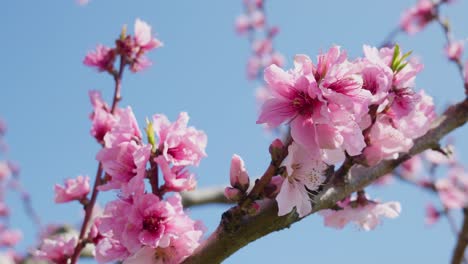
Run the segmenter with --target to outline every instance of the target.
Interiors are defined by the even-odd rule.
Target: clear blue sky
[[[227,184],[230,158],[234,152],[242,156],[251,175],[260,175],[268,163],[268,138],[261,127],[256,125],[255,85],[245,80],[245,65],[249,52],[248,43],[233,32],[233,20],[242,10],[241,0],[171,1],[155,1],[93,0],[88,6],[78,7],[73,0],[39,1],[16,0],[1,2],[0,23],[3,27],[0,48],[2,52],[0,98],[0,116],[7,121],[9,129],[6,139],[10,146],[10,157],[21,164],[23,183],[32,195],[34,207],[41,213],[44,222],[80,223],[80,208],[79,204],[57,205],[53,203],[53,185],[80,174],[94,175],[97,164],[94,157],[98,147],[89,134],[90,122],[87,117],[91,109],[87,95],[88,89],[100,89],[109,101],[112,90],[112,78],[81,65],[84,55],[98,43],[111,45],[124,23],[131,28],[137,17],[149,22],[165,46],[149,55],[155,64],[142,74],[124,76],[122,106],[131,105],[139,121],[156,113],[165,113],[172,121],[181,110],[190,112],[191,124],[208,133],[208,156],[197,169],[199,187]],[[447,263],[455,242],[445,219],[431,228],[424,227],[424,204],[435,197],[408,186],[395,184],[389,187],[371,190],[370,194],[385,201],[399,200],[404,208],[400,218],[386,221],[374,232],[362,232],[351,226],[340,232],[324,227],[320,216],[312,216],[286,230],[261,239],[236,253],[224,263],[251,263],[260,261],[268,263],[309,263],[398,263]],[[352,57],[360,55],[362,44],[377,45],[398,22],[402,10],[416,1],[374,1],[370,0],[348,1],[277,1],[267,1],[269,23],[280,25],[281,31],[276,40],[276,47],[289,60],[295,53],[306,53],[313,57],[333,44],[342,45]],[[442,51],[444,40],[439,26],[433,25],[413,37],[399,36],[398,41],[404,50],[411,50],[425,62],[425,69],[418,77],[416,85],[435,97],[440,112],[446,104],[463,98],[462,83],[454,66],[447,62]],[[468,34],[466,11],[468,6],[466,1],[458,1],[442,11],[451,16],[456,37],[465,39]],[[21,248],[26,248],[35,242],[34,228],[23,212],[16,195],[9,197],[14,211],[13,226],[23,228],[26,232]],[[225,207],[210,206],[191,210],[193,217],[204,220],[210,231],[216,226]],[[460,159],[466,164],[467,151],[466,127],[454,133],[459,144]],[[109,200],[114,194],[106,194],[101,201]]]

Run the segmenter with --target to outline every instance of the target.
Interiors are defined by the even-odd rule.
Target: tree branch
[[[466,248],[468,244],[468,209],[464,209],[463,211],[464,213],[464,217],[462,229],[460,231],[458,236],[458,240],[455,248],[454,251],[451,262],[453,264],[459,264],[463,262],[464,258],[464,253]]]
[[[369,168],[359,167],[351,170],[345,180],[345,184],[339,186],[327,185],[322,192],[315,197],[312,214],[320,210],[333,207],[337,202],[356,191],[364,188],[378,178],[390,172],[405,160],[423,151],[437,146],[441,138],[450,132],[468,122],[468,99],[451,107],[439,118],[434,122],[432,128],[423,136],[417,139],[414,144],[409,153],[401,155],[399,159],[382,161],[378,165]],[[183,263],[219,263],[241,248],[253,241],[272,232],[281,230],[302,219],[294,212],[284,216],[278,217],[277,212],[277,205],[275,201],[266,199],[258,215],[252,216],[245,216],[241,219],[241,223],[236,230],[230,231],[225,229],[222,222],[206,241],[196,249],[192,256],[188,257]]]
[[[221,187],[210,187],[181,193],[183,206],[185,208],[202,205],[215,203],[220,204],[233,204],[235,203],[227,199],[224,195],[224,187],[220,186]]]

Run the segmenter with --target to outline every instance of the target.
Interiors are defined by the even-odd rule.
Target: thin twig
[[[462,228],[458,236],[458,240],[455,247],[451,262],[453,264],[460,264],[464,260],[464,256],[465,250],[468,244],[468,209],[463,210],[464,214],[464,218]]]
[[[96,202],[99,191],[97,186],[101,185],[103,169],[101,163],[99,162],[95,180],[91,196],[89,203],[85,205],[85,216],[81,227],[77,245],[71,258],[71,264],[76,264],[82,250],[86,245],[88,241],[85,238],[86,233],[93,212],[94,206]],[[115,114],[117,107],[118,103],[121,99],[121,83],[123,75],[126,62],[122,54],[120,57],[120,64],[118,73],[114,75],[115,85],[114,89],[114,93],[111,110],[111,114]]]

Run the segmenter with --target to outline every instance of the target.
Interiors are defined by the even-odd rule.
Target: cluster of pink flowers
[[[406,60],[410,53],[401,54],[398,46],[380,49],[364,46],[364,57],[353,60],[348,60],[346,53],[337,46],[333,46],[327,53],[318,56],[316,65],[307,55],[297,55],[294,60],[294,68],[286,71],[273,64],[265,69],[265,80],[272,95],[263,105],[257,123],[266,123],[272,128],[284,123],[289,124],[294,142],[289,148],[289,154],[282,165],[286,167],[285,179],[277,198],[280,215],[288,213],[295,207],[301,217],[309,213],[311,209],[309,194],[318,189],[325,180],[325,172],[329,166],[342,163],[346,156],[363,156],[367,165],[374,165],[382,160],[398,158],[399,153],[406,152],[413,146],[413,140],[425,134],[435,117],[434,106],[431,98],[422,91],[418,92],[413,91],[415,77],[423,66],[413,60]]]
[[[410,34],[416,33],[420,31],[435,18],[436,12],[436,6],[434,2],[430,0],[419,0],[417,4],[405,11],[402,15],[400,22],[400,27],[405,31]]]
[[[237,17],[235,25],[236,31],[241,35],[249,35],[249,39],[251,46],[252,54],[248,60],[247,67],[247,76],[250,80],[260,78],[262,70],[272,64],[277,65],[281,67],[284,63],[284,57],[278,52],[273,49],[273,39],[279,32],[279,27],[272,27],[268,26],[264,12],[263,0],[243,0],[245,12]]]
[[[8,191],[16,191],[20,193],[23,199],[27,194],[22,190],[19,180],[18,182],[19,168],[14,162],[7,159],[0,159],[0,250],[0,263],[14,263],[19,258],[13,248],[22,240],[22,231],[10,227],[10,217],[11,211],[5,199],[5,197]],[[8,148],[6,144],[3,140],[3,137],[6,133],[7,127],[5,122],[0,118],[0,144],[4,145],[0,149],[0,156],[6,155]]]
[[[337,204],[342,208],[339,210],[331,210],[329,209],[320,211],[320,213],[324,218],[324,222],[325,226],[341,229],[349,223],[353,223],[363,230],[367,231],[375,229],[380,222],[380,217],[393,218],[398,217],[401,211],[401,205],[397,202],[380,203],[376,201],[370,200],[364,197],[360,197],[358,193],[358,197],[355,199],[347,198]]]
[[[99,262],[106,262],[118,260],[123,260],[127,263],[145,258],[151,258],[162,263],[178,263],[190,254],[199,244],[203,231],[199,223],[192,220],[184,213],[180,198],[178,194],[163,199],[163,194],[169,192],[179,192],[193,189],[196,185],[194,174],[190,172],[188,166],[198,165],[201,159],[206,156],[205,150],[207,139],[203,132],[187,126],[188,120],[188,113],[181,113],[176,121],[172,124],[165,116],[160,114],[154,115],[146,130],[148,134],[149,144],[144,144],[136,121],[131,109],[127,108],[118,112],[116,125],[104,136],[105,147],[97,154],[97,159],[101,162],[106,174],[106,183],[98,187],[102,191],[116,189],[120,190],[119,199],[111,202],[106,205],[103,216],[96,220],[99,237],[96,248],[96,257]],[[158,177],[158,166],[163,174],[164,182],[161,186],[154,186],[154,182]],[[149,179],[152,189],[152,193],[145,192],[145,179]],[[150,169],[146,169],[149,162]]]
[[[34,251],[33,254],[36,259],[40,260],[49,261],[56,264],[65,264],[69,263],[68,260],[72,255],[74,251],[75,247],[77,243],[77,239],[74,237],[69,237],[57,236],[53,238],[45,238],[42,242],[40,249]]]
[[[90,243],[95,245],[95,255],[98,262],[122,261],[126,263],[179,263],[193,252],[199,244],[205,229],[202,224],[193,220],[184,212],[179,192],[195,189],[196,185],[195,175],[190,171],[190,166],[198,166],[202,158],[206,156],[207,137],[205,133],[188,125],[189,117],[185,112],[180,113],[176,121],[171,123],[165,115],[157,114],[146,123],[146,143],[131,107],[119,108],[114,103],[112,108],[104,101],[99,91],[89,91],[93,112],[89,115],[92,122],[90,134],[103,146],[96,156],[105,175],[92,192],[118,190],[118,198],[106,204],[104,211],[99,214],[94,212],[85,236],[79,239],[74,235],[70,237],[56,236],[44,238],[41,248],[33,253],[38,258],[61,264],[69,261],[81,243]],[[121,74],[115,72],[113,64],[117,55],[121,56],[123,63],[133,71],[137,71],[149,65],[143,54],[163,44],[151,36],[151,27],[137,18],[134,37],[123,34],[116,42],[118,47],[111,49],[100,45],[95,52],[89,53],[84,60],[85,65],[97,67],[101,71],[107,71],[116,76]],[[77,200],[86,207],[90,201],[87,197],[90,190],[89,177],[80,175],[75,179],[67,179],[64,186],[55,185],[55,202],[62,203]],[[165,182],[160,183],[160,171]],[[151,186],[151,191],[147,192],[147,186]],[[165,195],[170,192],[176,192],[171,195]]]
[[[100,71],[105,71],[113,74],[117,74],[114,68],[114,63],[117,57],[121,55],[121,63],[130,65],[131,72],[138,72],[148,67],[152,64],[145,55],[150,50],[161,47],[164,44],[152,35],[151,28],[147,23],[139,19],[136,19],[134,27],[134,36],[128,35],[127,36],[125,28],[122,32],[120,38],[116,40],[116,47],[112,48],[102,45],[98,45],[95,51],[89,52],[84,59],[84,64],[96,68]]]
[[[433,150],[427,150],[423,153],[409,159],[400,165],[390,176],[398,177],[405,181],[409,182],[435,193],[439,198],[443,208],[439,210],[431,203],[426,204],[426,224],[430,225],[435,223],[443,215],[449,210],[465,208],[468,204],[468,174],[462,164],[459,163],[452,145],[448,145],[444,150],[437,151]],[[441,166],[445,167],[443,172],[446,177],[437,177],[436,169]]]

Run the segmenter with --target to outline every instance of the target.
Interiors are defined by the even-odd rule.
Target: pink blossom
[[[167,247],[170,243],[170,239],[173,235],[172,232],[177,232],[176,228],[171,221],[175,214],[175,209],[168,203],[164,201],[160,201],[157,196],[150,194],[144,194],[137,197],[128,217],[129,217],[129,223],[133,226],[132,230],[127,230],[126,234],[128,241],[126,241],[127,247],[132,253],[138,250],[142,245],[149,246],[153,248],[162,247]]]
[[[430,126],[436,117],[435,108],[432,97],[431,97],[424,92],[422,89],[417,95],[417,100],[414,104],[412,111],[405,116],[396,121],[397,127],[407,138],[415,139],[424,135],[429,130]]]
[[[190,256],[195,249],[199,246],[199,241],[201,237],[202,233],[199,231],[188,231],[180,236],[179,238],[172,240],[171,244],[167,247],[154,249],[150,247],[144,247],[124,261],[123,264],[177,264],[182,262],[186,257]]]
[[[257,123],[266,123],[273,128],[284,122],[291,120],[291,134],[294,140],[316,154],[322,150],[326,151],[335,150],[345,150],[351,155],[359,155],[365,144],[361,129],[358,124],[367,112],[367,105],[371,95],[369,91],[362,89],[362,79],[354,73],[354,66],[346,60],[346,54],[340,51],[339,47],[334,46],[325,54],[319,56],[316,67],[306,55],[297,55],[295,59],[295,68],[286,72],[274,65],[269,66],[265,71],[265,80],[274,97],[264,103]]]
[[[273,52],[273,53],[266,54],[262,54],[260,60],[260,65],[263,69],[273,64],[274,64],[279,67],[282,67],[284,64],[285,59],[284,59],[283,55],[277,52]]]
[[[138,18],[137,18],[135,22],[134,29],[135,36],[134,37],[136,45],[142,50],[145,51],[149,51],[155,48],[158,48],[162,46],[162,42],[152,36],[151,27],[150,25],[143,21]]]
[[[440,217],[440,213],[437,210],[432,204],[428,203],[425,210],[426,214],[425,221],[427,225],[431,225],[437,222]]]
[[[260,28],[264,27],[265,23],[265,17],[264,13],[259,10],[254,10],[250,15],[251,25],[255,28]]]
[[[423,68],[425,66],[419,62],[416,58],[412,58],[406,61],[400,63],[407,63],[405,67],[395,74],[394,73],[392,86],[395,86],[396,89],[401,89],[414,87],[415,77]],[[365,45],[363,49],[365,56],[365,61],[383,68],[391,66],[392,60],[395,54],[395,47],[390,48],[386,47],[379,49],[374,47],[370,47]],[[396,59],[400,60],[403,55],[401,53],[397,55]]]
[[[122,142],[115,144],[109,148],[104,148],[97,154],[96,159],[101,162],[105,171],[111,178],[107,183],[98,187],[102,191],[121,188],[125,185],[130,184],[129,188],[134,188],[136,184],[140,187],[146,174],[146,164],[149,159],[151,149],[151,145],[140,146],[134,141],[122,141]],[[131,194],[124,191],[124,195]]]
[[[134,190],[145,188],[142,184],[146,171],[146,165],[149,159],[151,149],[151,145],[142,145],[140,142],[142,137],[136,119],[130,107],[119,111],[117,123],[113,126],[111,131],[106,134],[104,138],[105,147],[98,152],[96,159],[101,162],[105,171],[110,177],[109,181],[105,184],[98,187],[101,190],[120,189],[118,188],[126,187],[122,190],[124,195],[128,195]]]
[[[8,178],[11,174],[11,172],[10,167],[6,161],[0,161],[0,181],[2,181]]]
[[[363,152],[369,165],[373,166],[384,159],[395,159],[398,157],[398,153],[403,152],[407,152],[413,145],[413,141],[392,125],[392,119],[385,115],[379,115],[371,129],[369,135],[369,146],[365,148],[364,152]]]
[[[96,246],[95,256],[98,263],[106,263],[119,260],[123,260],[127,258],[130,254],[126,248],[117,240],[110,237],[105,237],[99,241]]]
[[[251,80],[255,79],[259,76],[259,72],[262,66],[262,63],[259,57],[255,56],[252,56],[248,59],[247,64],[246,70],[247,74],[247,78]]]
[[[117,118],[110,113],[110,108],[103,100],[100,91],[90,90],[89,93],[90,100],[93,107],[93,111],[90,115],[90,119],[92,120],[91,135],[96,138],[97,142],[103,142],[104,137],[107,132],[111,131],[112,127],[117,123]]]
[[[66,179],[64,187],[56,184],[54,188],[55,193],[55,197],[54,201],[57,203],[63,203],[68,202],[74,200],[78,200],[82,199],[86,197],[90,190],[89,178],[88,176],[82,177],[84,176],[79,176],[75,179]]]
[[[457,61],[461,59],[461,56],[464,48],[464,44],[463,41],[454,41],[456,42],[451,42],[447,45],[445,47],[445,52],[447,57],[451,60]]]
[[[115,60],[115,51],[112,49],[108,47],[98,44],[95,51],[88,52],[83,62],[86,65],[92,67],[96,67],[100,72],[105,71],[110,71],[113,69],[113,65]]]
[[[205,133],[192,127],[187,127],[189,117],[186,112],[182,112],[174,123],[170,123],[170,122],[165,115],[159,114],[153,116],[153,129],[159,139],[159,145],[158,149],[162,154],[166,160],[176,166],[198,165],[201,159],[206,156],[205,150],[207,143],[207,137]]]
[[[244,34],[249,30],[250,26],[250,21],[248,16],[244,14],[241,14],[236,18],[235,25],[236,32],[239,34]]]
[[[271,53],[273,49],[272,43],[272,39],[268,38],[260,40],[255,40],[252,45],[252,49],[256,54],[260,56],[262,55]]]
[[[100,218],[99,231],[105,237],[98,244],[96,250],[100,262],[116,260],[133,259],[140,259],[141,255],[141,250],[145,248],[150,248],[155,252],[161,253],[152,256],[158,257],[168,261],[188,256],[198,244],[202,234],[202,230],[199,224],[188,217],[183,211],[180,195],[169,196],[166,201],[160,199],[153,194],[148,193],[134,196],[132,201],[116,200],[106,205],[104,216]],[[161,263],[174,263],[165,261]]]
[[[416,6],[414,6],[404,12],[401,18],[400,23],[401,28],[409,34],[413,34],[423,29],[428,23],[432,21],[435,17],[434,3],[430,0],[419,0]]]
[[[62,237],[57,237],[54,239],[44,239],[42,244],[39,250],[35,250],[32,255],[41,260],[50,261],[57,264],[66,264],[69,257],[71,257],[74,251],[77,241],[76,236],[69,239],[66,239]]]
[[[341,210],[337,210],[337,211],[329,209],[320,211],[320,213],[324,218],[324,222],[325,226],[341,229],[346,225],[351,222],[355,224],[360,228],[366,231],[374,230],[381,221],[380,217],[394,218],[398,217],[401,211],[400,203],[396,202],[379,203],[374,201],[368,201],[366,205],[346,206]]]
[[[310,196],[308,192],[317,190],[326,178],[324,171],[327,169],[327,165],[321,161],[313,158],[308,151],[295,142],[293,142],[288,149],[288,155],[283,162],[283,164],[286,168],[286,177],[276,198],[278,205],[278,215],[281,216],[290,213],[295,207],[299,217],[303,217],[310,213],[312,209]]]
[[[369,90],[372,95],[371,103],[377,104],[381,104],[386,98],[392,86],[393,75],[393,71],[390,67],[390,63],[391,57],[384,54],[388,52],[388,48],[384,48],[379,51],[377,48],[364,45],[363,50],[365,55],[365,59],[360,62],[358,66],[362,67],[361,71],[363,79],[363,89]]]
[[[131,65],[130,70],[135,73],[146,69],[150,67],[152,64],[150,60],[145,56],[141,55],[133,60],[133,62]]]
[[[231,186],[237,188],[242,191],[246,191],[249,188],[250,182],[249,176],[244,164],[244,162],[241,157],[235,154],[234,154],[231,160],[230,173],[230,182]]]
[[[468,175],[465,170],[461,167],[452,167],[448,172],[448,177],[436,180],[435,186],[438,192],[440,198],[443,203],[447,208],[451,209],[462,208],[466,206],[468,202]]]
[[[112,147],[113,145],[121,143],[123,141],[141,141],[142,135],[140,130],[136,119],[131,107],[128,107],[124,109],[118,109],[116,117],[117,117],[116,123],[112,127],[111,133],[107,133],[107,134],[104,138],[104,142],[106,147]]]
[[[164,190],[168,191],[172,191],[176,192],[193,190],[196,186],[197,183],[194,174],[188,171],[187,167],[183,166],[172,166],[171,168],[169,164],[163,156],[159,156],[155,158],[155,162],[160,166],[165,181],[163,187]]]
[[[7,247],[13,247],[17,245],[22,238],[22,232],[19,230],[18,230],[5,229],[0,231],[0,246]]]
[[[7,205],[4,201],[0,201],[0,216],[5,217],[3,216],[8,216],[10,212],[10,211]]]
[[[267,101],[267,100],[272,98],[272,94],[271,94],[270,90],[263,86],[259,86],[255,91],[255,96],[257,104],[261,106],[262,105]]]

